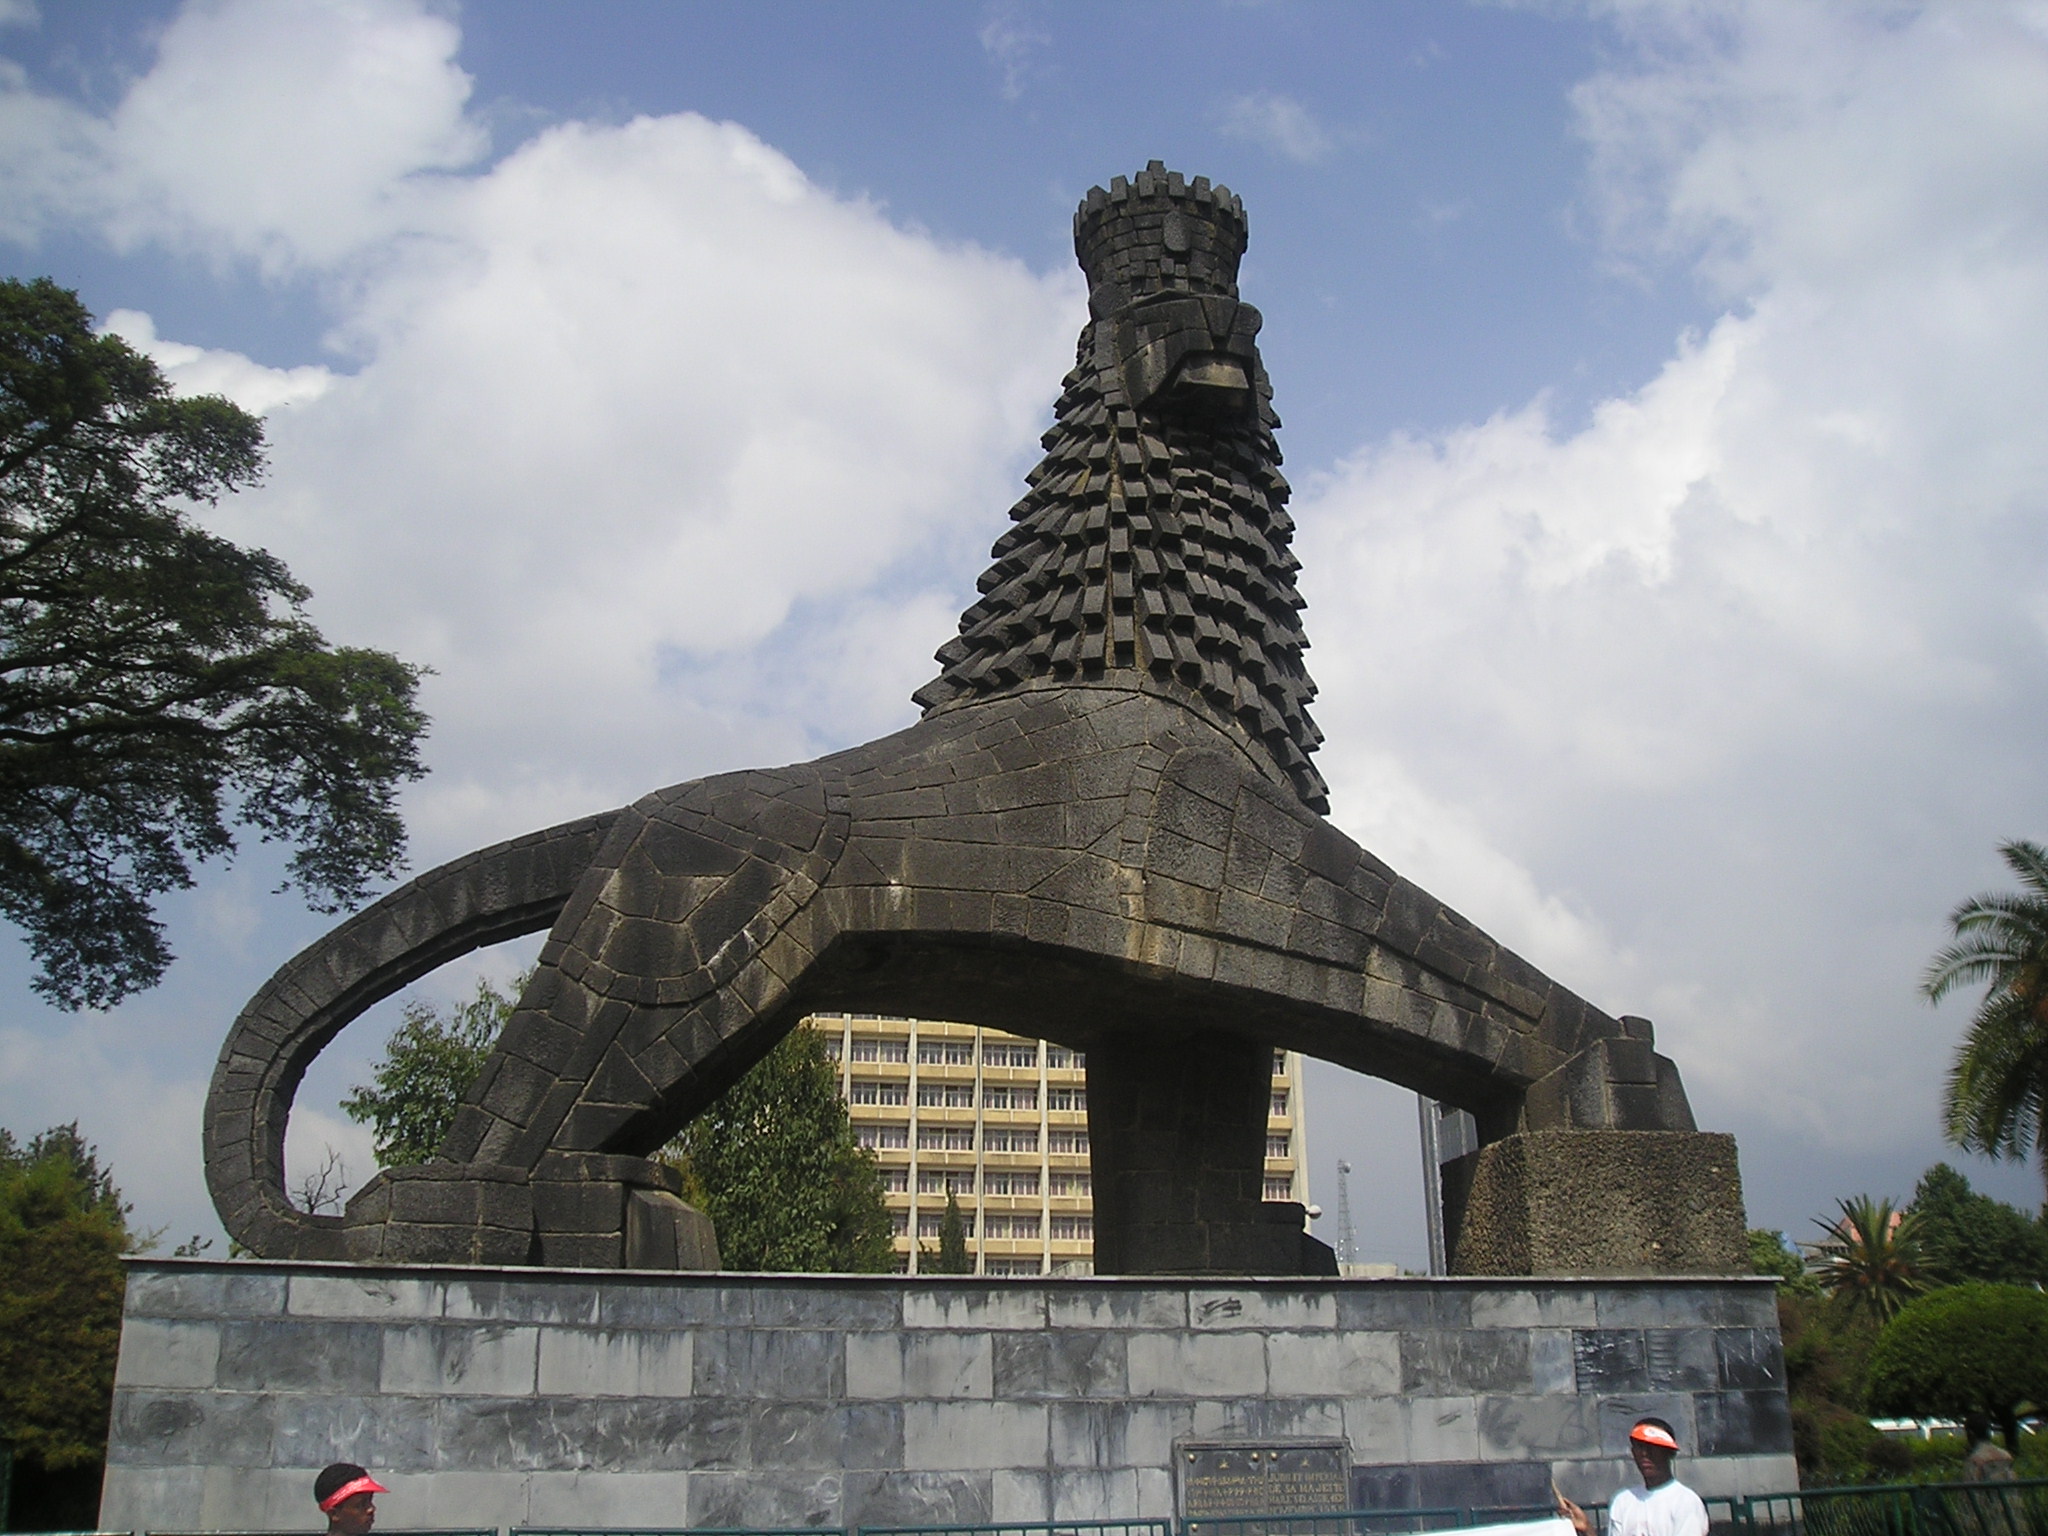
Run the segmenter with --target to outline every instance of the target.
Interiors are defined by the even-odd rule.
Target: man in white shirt
[[[1615,1494],[1608,1508],[1607,1536],[1707,1536],[1709,1523],[1704,1504],[1697,1494],[1674,1479],[1672,1465],[1680,1449],[1671,1425],[1656,1417],[1639,1420],[1629,1434],[1629,1451],[1644,1482],[1644,1490],[1624,1489]],[[1592,1521],[1585,1511],[1559,1493],[1556,1497],[1560,1513],[1571,1522],[1578,1536],[1594,1536]]]

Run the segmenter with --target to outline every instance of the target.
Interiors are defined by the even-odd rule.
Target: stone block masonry
[[[1374,1506],[1538,1503],[1552,1480],[1580,1500],[1605,1499],[1629,1476],[1623,1436],[1640,1413],[1669,1418],[1688,1450],[1680,1474],[1703,1494],[1769,1492],[1796,1486],[1772,1284],[1747,1278],[1564,1280],[1463,1279],[1186,1281],[769,1276],[147,1260],[131,1264],[101,1522],[105,1530],[317,1530],[309,1489],[316,1470],[336,1458],[369,1464],[392,1490],[381,1510],[392,1527],[754,1527],[952,1524],[1172,1515],[1174,1447],[1179,1440],[1336,1438],[1351,1447],[1354,1502]]]

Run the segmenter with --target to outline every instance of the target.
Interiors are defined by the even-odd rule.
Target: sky
[[[1573,3],[671,4],[0,0],[0,275],[53,275],[189,392],[224,392],[267,418],[267,483],[202,514],[207,526],[286,560],[327,636],[428,664],[429,776],[405,795],[414,868],[703,774],[805,759],[901,728],[1021,489],[1086,311],[1069,221],[1087,187],[1157,159],[1240,192],[1252,233],[1242,273],[1281,415],[1335,822],[1608,1013],[1650,1016],[1704,1127],[1737,1136],[1751,1223],[1805,1236],[1841,1195],[1906,1195],[1944,1157],[2000,1198],[2039,1205],[2039,1169],[1960,1155],[1940,1139],[1939,1088],[1974,999],[1928,1007],[1916,984],[1959,899],[2007,883],[1997,844],[2041,835],[2048,711],[2048,5],[1602,0]],[[21,943],[0,934],[0,1122],[20,1134],[75,1119],[165,1242],[219,1232],[200,1177],[199,1112],[218,1043],[246,997],[329,922],[274,891],[282,859],[258,844],[164,907],[180,958],[163,986],[100,1015],[38,1004]],[[1348,1159],[1361,1258],[1424,1262],[1413,1097],[1326,1067],[1309,1079],[1311,1188],[1334,1240],[1337,1160]],[[375,1057],[396,999],[346,1032],[301,1087],[290,1152],[296,1176],[335,1149],[358,1183],[372,1167],[367,1136],[335,1107]],[[447,967],[413,992],[432,1003],[517,973],[538,940]]]

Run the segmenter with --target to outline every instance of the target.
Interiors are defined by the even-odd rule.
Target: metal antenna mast
[[[1357,1247],[1349,1196],[1349,1177],[1353,1166],[1347,1161],[1340,1160],[1338,1164],[1338,1232],[1337,1255],[1340,1264],[1354,1264],[1358,1262]]]

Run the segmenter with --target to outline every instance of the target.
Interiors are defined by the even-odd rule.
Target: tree
[[[1869,1367],[1869,1400],[1874,1411],[1967,1419],[1978,1416],[1999,1427],[2009,1450],[2018,1452],[2018,1416],[2023,1405],[2048,1406],[2048,1293],[2017,1286],[1970,1282],[1941,1289],[1906,1306],[1880,1333]]]
[[[1909,1214],[1895,1211],[1890,1200],[1861,1195],[1838,1201],[1839,1215],[1834,1221],[1815,1220],[1826,1236],[1809,1246],[1809,1268],[1823,1289],[1852,1311],[1861,1311],[1880,1323],[1892,1317],[1909,1298],[1923,1290],[1917,1221]]]
[[[2000,855],[2022,884],[2020,893],[1984,893],[1962,903],[1948,916],[1954,940],[1933,957],[1921,987],[1930,1001],[1938,1001],[1955,988],[1984,982],[1987,988],[1952,1064],[1945,1095],[1945,1131],[1951,1142],[1967,1151],[2020,1159],[2032,1149],[2039,1155],[2044,1183],[2048,1183],[2048,848],[2018,839],[2000,846]]]
[[[1918,1182],[1910,1207],[1917,1223],[1925,1270],[1932,1281],[1945,1284],[1973,1281],[2019,1284],[2048,1283],[2048,1227],[2016,1208],[1973,1190],[1965,1176],[1944,1163],[1931,1167]]]
[[[414,701],[420,671],[381,651],[329,646],[302,611],[309,594],[274,556],[217,538],[191,522],[192,507],[254,483],[262,471],[262,423],[221,397],[175,399],[157,366],[116,337],[96,335],[76,294],[41,279],[0,281],[0,913],[24,930],[39,969],[32,986],[59,1006],[103,1008],[158,981],[172,958],[153,899],[192,884],[191,862],[235,853],[234,826],[294,847],[285,878],[322,911],[353,904],[403,863],[404,831],[395,804],[397,786],[422,774],[416,748],[427,722]]]
[[[724,1266],[738,1270],[880,1272],[893,1268],[893,1248],[880,1171],[872,1152],[858,1146],[821,1037],[813,1029],[796,1028],[670,1144],[685,1172],[689,1196],[714,1220]]]
[[[974,1265],[966,1243],[966,1224],[954,1193],[949,1187],[945,1210],[940,1224],[938,1253],[933,1268],[934,1273],[952,1275],[972,1274]]]
[[[1783,1233],[1769,1229],[1748,1229],[1746,1233],[1752,1272],[1759,1275],[1768,1274],[1779,1277],[1781,1294],[1819,1295],[1819,1288],[1807,1271],[1804,1259]]]
[[[429,1005],[407,1003],[400,1024],[386,1042],[383,1058],[372,1069],[372,1085],[357,1085],[340,1106],[355,1122],[373,1125],[375,1151],[382,1167],[426,1163],[436,1155],[465,1093],[478,1077],[531,972],[515,982],[509,996],[481,978],[471,999],[457,1006],[445,1018]]]
[[[0,1129],[0,1436],[14,1441],[16,1457],[16,1529],[26,1520],[75,1528],[93,1523],[105,1447],[125,1288],[120,1256],[137,1246],[128,1226],[129,1209],[75,1124],[46,1130],[23,1145]]]

